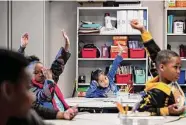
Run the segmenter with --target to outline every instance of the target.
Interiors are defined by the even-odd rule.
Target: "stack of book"
[[[81,26],[79,28],[79,32],[78,30],[79,34],[85,34],[96,33],[100,33],[100,30],[102,26],[99,24],[94,23],[90,22],[82,22]]]

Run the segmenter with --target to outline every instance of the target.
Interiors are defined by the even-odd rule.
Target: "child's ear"
[[[164,66],[165,65],[161,64],[159,66],[160,71],[164,71]]]
[[[99,87],[100,86],[97,80],[96,82],[97,86]]]
[[[14,92],[14,89],[13,84],[9,84],[8,82],[4,82],[3,84],[2,82],[1,89],[0,87],[2,94],[7,101],[10,101],[13,96]]]

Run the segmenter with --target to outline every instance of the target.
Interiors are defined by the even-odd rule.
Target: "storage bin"
[[[132,82],[131,83],[132,79],[132,74],[116,74],[116,83],[125,84],[129,83],[130,85]]]
[[[133,58],[145,58],[145,49],[144,48],[141,48],[137,49],[130,49],[130,56],[128,57]]]
[[[145,77],[145,71],[143,69],[141,74],[137,74],[135,71],[135,83],[138,84],[144,84],[146,80]]]
[[[96,58],[97,50],[96,48],[83,48],[82,51],[82,58]]]

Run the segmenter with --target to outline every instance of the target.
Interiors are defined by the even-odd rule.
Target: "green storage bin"
[[[143,70],[139,73],[138,71],[138,74],[135,70],[135,83],[138,84],[144,84],[146,80],[145,75],[145,71]]]
[[[79,92],[86,92],[88,89],[88,87],[80,87],[76,90]]]

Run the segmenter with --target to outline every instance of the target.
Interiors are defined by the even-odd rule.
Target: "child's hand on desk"
[[[71,120],[77,115],[78,111],[77,107],[75,106],[76,107],[72,107],[65,111],[64,114],[64,119],[69,120]]]
[[[68,37],[68,36],[64,30],[62,30],[62,34],[65,40],[65,51],[67,52],[69,49],[70,45],[70,41]]]
[[[77,115],[78,111],[77,106],[73,107],[72,107],[68,109],[64,112],[59,112],[61,111],[58,112],[56,118],[59,119],[71,120]]]
[[[26,47],[28,43],[28,37],[29,37],[28,33],[25,33],[21,38],[21,47]]]
[[[132,28],[136,29],[142,32],[146,31],[145,27],[141,24],[139,22],[137,19],[133,19],[130,23]]]
[[[185,108],[184,106],[180,107],[179,108],[177,104],[175,104],[168,106],[169,114],[170,115],[180,115],[184,112]]]

